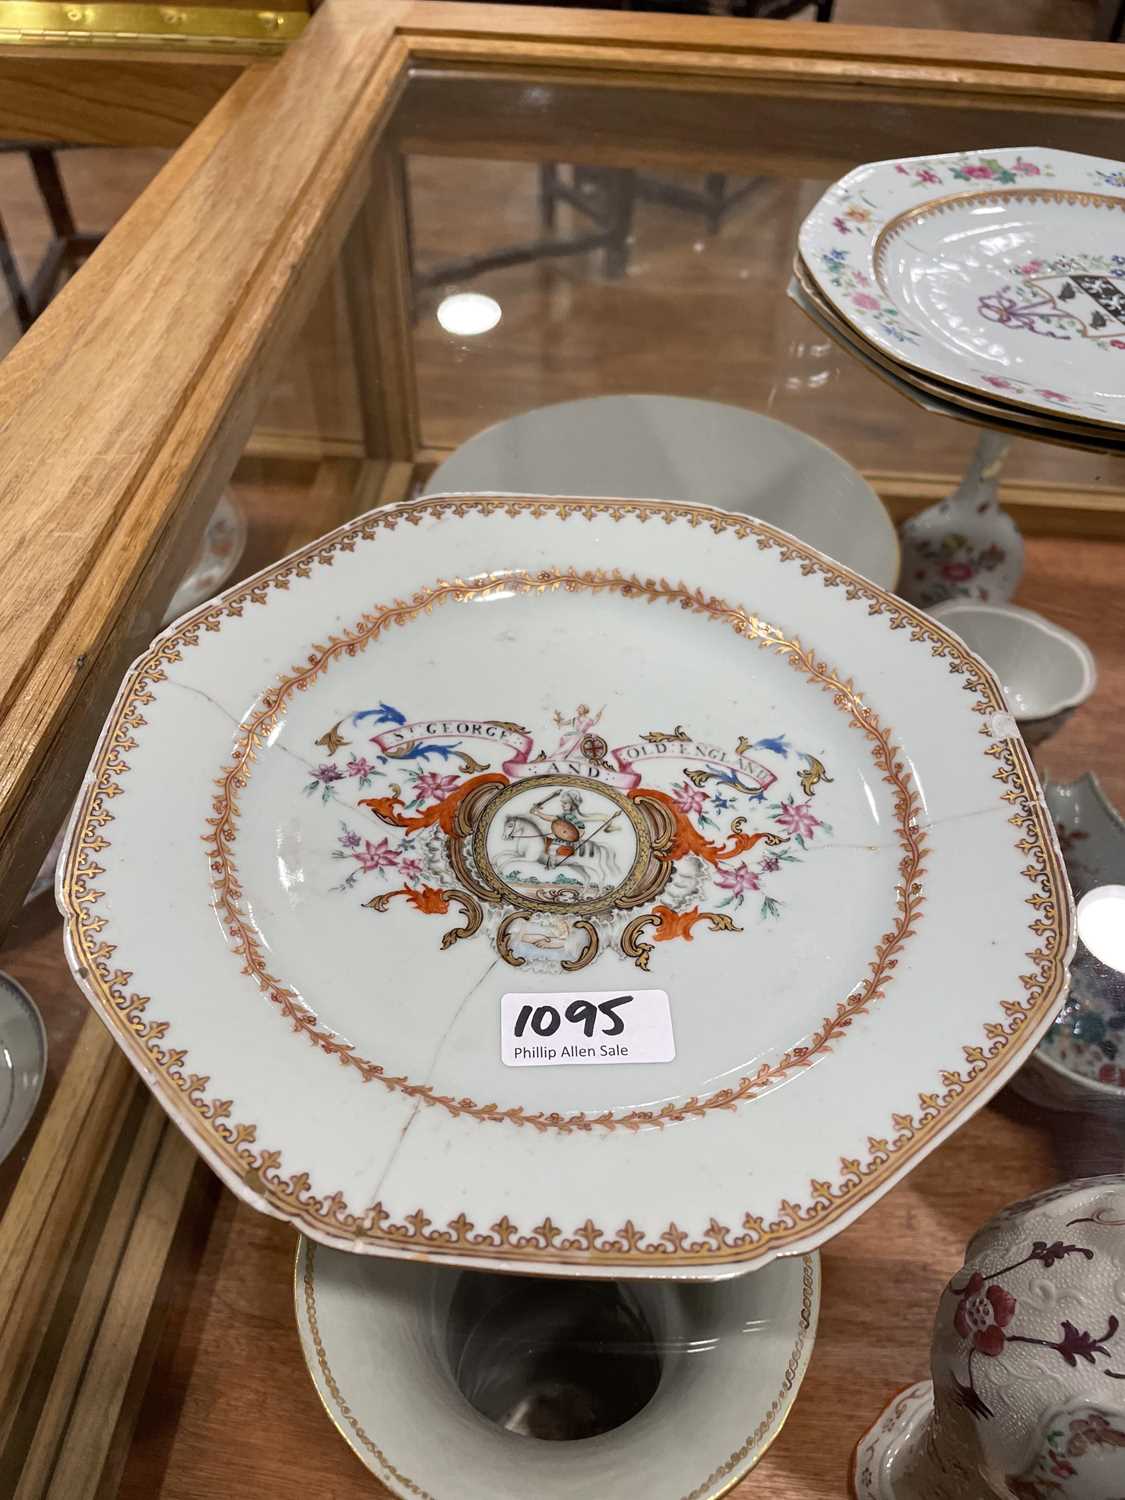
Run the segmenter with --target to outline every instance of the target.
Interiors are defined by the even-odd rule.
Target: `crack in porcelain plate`
[[[742,515],[664,502],[453,496],[374,511],[176,623],[129,671],[76,806],[57,886],[77,980],[167,1109],[235,1192],[329,1245],[537,1270],[716,1276],[823,1242],[1001,1084],[1044,1030],[1064,993],[1072,923],[1069,894],[1034,774],[988,669],[937,623],[783,533]],[[499,1040],[503,994],[629,993],[656,985],[669,996],[676,1056],[654,1064],[603,1051],[598,1065],[505,1067]]]
[[[856,169],[830,188],[801,227],[800,254],[820,293],[858,334],[897,363],[1010,406],[1117,428],[1125,419],[1125,254],[1121,250],[1125,205],[1125,164],[1042,148],[1008,149],[871,163]]]

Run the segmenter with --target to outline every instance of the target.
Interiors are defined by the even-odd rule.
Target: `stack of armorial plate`
[[[802,226],[790,295],[827,334],[900,392],[930,411],[1022,436],[1098,451],[1125,451],[1125,164],[1043,148],[1008,149],[886,161],[860,166],[829,188]]]

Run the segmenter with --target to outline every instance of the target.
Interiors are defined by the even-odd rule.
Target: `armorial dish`
[[[1125,208],[1125,164],[1042,147],[978,151],[869,163],[855,169],[830,188],[800,229],[800,260],[831,307],[861,338],[900,365],[1011,407],[1113,428],[1125,421],[1125,254],[1120,250]]]
[[[1034,772],[994,677],[945,627],[790,537],[747,516],[667,502],[456,496],[378,509],[179,620],[128,672],[77,805],[57,885],[75,977],[161,1101],[235,1192],[335,1247],[528,1270],[716,1277],[823,1243],[994,1092],[1032,1047],[1062,1000],[1072,942],[1070,897]],[[506,1066],[500,1043],[504,996],[533,996],[527,1063]],[[669,1020],[661,1061],[628,1052],[634,1020],[655,993]],[[611,1020],[583,997],[630,997]]]

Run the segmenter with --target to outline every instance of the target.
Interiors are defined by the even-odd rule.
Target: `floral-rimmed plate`
[[[1125,254],[1121,250],[1125,205],[1125,166],[1116,162],[1042,148],[1007,149],[873,163],[854,170],[829,189],[801,227],[800,255],[824,297],[860,336],[902,365],[1018,408],[1071,414],[1090,423],[1118,426],[1125,420]]]
[[[73,816],[57,887],[75,977],[160,1099],[236,1193],[333,1246],[529,1270],[714,1277],[824,1242],[1002,1084],[1043,1030],[1064,995],[1072,925],[1070,897],[1034,773],[993,676],[943,626],[784,534],[742,515],[665,502],[453,496],[377,510],[178,621],[128,672]],[[597,1013],[597,1052],[550,1056],[555,996],[632,997],[658,1021],[662,1000],[668,996],[658,1061],[630,1061]],[[535,996],[522,1066],[502,1061],[502,996]]]
[[[788,294],[812,322],[868,370],[900,394],[931,413],[1032,440],[1098,453],[1125,451],[1125,433],[1077,420],[1066,422],[1056,415],[1008,405],[920,374],[881,354],[874,346],[866,342],[824,301],[799,259],[795,263]]]

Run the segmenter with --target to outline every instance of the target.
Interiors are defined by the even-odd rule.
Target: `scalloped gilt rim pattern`
[[[215,904],[235,957],[297,1033],[369,1082],[440,1108],[449,1115],[566,1134],[659,1127],[720,1109],[730,1110],[815,1061],[846,1035],[853,1021],[885,994],[924,903],[922,880],[926,843],[917,821],[921,805],[897,746],[854,685],[774,627],[716,597],[661,581],[611,573],[541,570],[533,574],[506,573],[478,585],[460,580],[442,583],[365,615],[355,629],[310,650],[305,661],[263,694],[240,731],[231,762],[221,771],[204,841],[210,862]],[[405,624],[441,604],[483,598],[513,590],[525,594],[552,590],[610,592],[652,603],[658,601],[720,621],[742,637],[777,653],[814,685],[829,693],[851,726],[866,737],[875,767],[893,790],[897,835],[901,852],[891,925],[877,943],[865,980],[836,1005],[835,1012],[823,1018],[805,1045],[787,1050],[775,1063],[763,1062],[755,1073],[709,1095],[669,1101],[658,1109],[564,1115],[443,1095],[431,1086],[388,1073],[326,1027],[292,989],[270,972],[244,899],[234,853],[239,813],[237,795],[245,788],[260,745],[267,743],[292,694],[322,676],[336,656],[353,657],[388,629]]]
[[[1051,1012],[1065,987],[1071,911],[1050,825],[1033,791],[1034,775],[1023,743],[993,737],[986,718],[1007,711],[998,692],[957,639],[919,611],[762,521],[705,507],[666,502],[575,501],[564,498],[460,498],[419,501],[376,511],[306,547],[178,623],[135,664],[126,679],[79,798],[59,891],[75,968],[85,991],[169,1112],[219,1169],[271,1212],[295,1223],[312,1237],[357,1249],[523,1263],[666,1267],[752,1262],[818,1236],[918,1154],[991,1082],[1011,1044],[1029,1024]],[[929,646],[972,695],[1004,799],[1012,808],[1013,844],[1028,858],[1022,873],[1031,890],[1029,972],[1019,976],[1024,995],[1004,997],[980,1037],[963,1045],[964,1068],[940,1071],[934,1090],[920,1093],[913,1112],[892,1113],[888,1135],[868,1138],[866,1159],[841,1157],[837,1182],[812,1179],[806,1204],[782,1200],[771,1218],[747,1210],[737,1227],[712,1219],[698,1238],[673,1223],[653,1232],[630,1222],[610,1232],[588,1219],[568,1232],[548,1218],[526,1230],[504,1217],[483,1229],[462,1214],[440,1226],[421,1207],[397,1219],[379,1202],[354,1214],[341,1193],[314,1194],[307,1171],[286,1169],[280,1152],[258,1142],[254,1123],[234,1120],[235,1100],[208,1096],[209,1076],[191,1070],[186,1050],[163,1045],[171,1023],[150,1017],[151,997],[129,990],[131,976],[105,932],[110,920],[96,908],[105,895],[94,883],[105,872],[96,859],[110,844],[105,832],[145,721],[143,712],[170,666],[202,637],[312,573],[384,531],[445,515],[470,516],[562,515],[568,518],[682,522],[753,542],[853,601]]]

